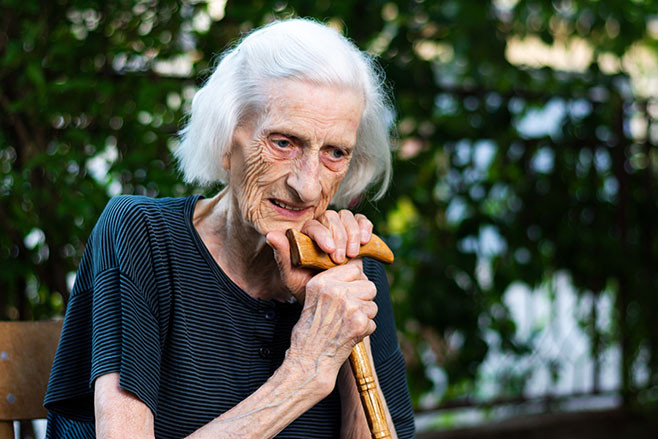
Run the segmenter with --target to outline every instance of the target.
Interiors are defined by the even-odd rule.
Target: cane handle
[[[327,253],[323,252],[311,238],[304,234],[294,229],[287,229],[286,234],[290,243],[291,251],[291,257],[293,265],[323,270],[340,265],[334,262]],[[373,234],[369,242],[361,246],[357,257],[369,257],[388,264],[392,263],[394,259],[393,253],[381,238]],[[347,262],[347,257],[344,263]]]

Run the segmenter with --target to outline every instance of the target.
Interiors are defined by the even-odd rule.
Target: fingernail
[[[369,235],[367,231],[365,230],[361,230],[361,240],[362,242],[370,240],[369,239]]]
[[[360,247],[358,243],[350,243],[349,246],[348,251],[349,249],[349,253],[355,256],[358,254],[359,248]]]
[[[344,260],[345,256],[345,251],[341,249],[340,249],[336,251],[336,256],[337,262],[341,262]]]

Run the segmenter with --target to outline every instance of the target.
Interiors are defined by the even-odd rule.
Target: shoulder
[[[110,199],[104,209],[96,225],[95,230],[109,228],[114,229],[122,225],[127,221],[132,221],[143,216],[144,212],[148,210],[148,206],[153,203],[152,199],[140,196],[122,195]]]
[[[110,199],[101,215],[102,220],[126,219],[136,216],[146,216],[169,211],[180,211],[190,197],[186,198],[152,198],[144,196],[130,195],[120,195]]]
[[[152,198],[144,196],[126,195],[122,195],[110,199],[98,220],[94,232],[112,232],[114,235],[128,233],[135,227],[139,228],[149,222],[154,221],[165,221],[175,218],[181,218],[188,201],[192,197],[184,198]]]
[[[96,269],[119,266],[121,261],[133,260],[136,256],[147,261],[150,257],[153,245],[169,242],[172,236],[179,236],[185,231],[185,208],[192,201],[192,197],[184,198],[152,198],[141,196],[122,195],[110,199],[93,229],[85,251],[93,261]]]

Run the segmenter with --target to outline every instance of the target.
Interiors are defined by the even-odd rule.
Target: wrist
[[[321,363],[320,359],[312,359],[302,355],[297,355],[289,349],[282,364],[279,368],[276,373],[296,382],[300,391],[306,392],[311,397],[316,398],[318,402],[328,396],[333,390],[336,384],[337,376],[337,371],[332,371]]]

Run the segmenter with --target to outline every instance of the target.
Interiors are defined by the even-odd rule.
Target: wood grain
[[[327,253],[323,252],[311,238],[304,234],[294,229],[287,229],[286,234],[291,245],[291,258],[294,266],[301,266],[321,270],[325,270],[340,265],[334,262]],[[370,240],[367,244],[361,246],[358,257],[369,257],[384,263],[391,264],[394,260],[394,256],[392,252],[382,239],[373,234]]]
[[[374,377],[365,344],[362,340],[353,349],[350,355],[349,359],[356,382],[366,417],[371,433],[372,439],[389,439],[392,437],[389,430],[383,405],[379,395],[376,381]]]
[[[12,420],[26,420],[42,418],[46,418],[48,412],[42,407],[52,363],[62,327],[62,321],[48,321],[26,322],[0,322],[0,439],[14,439]]]

